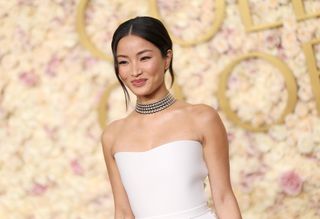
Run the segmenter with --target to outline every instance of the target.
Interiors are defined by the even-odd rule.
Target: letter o
[[[284,121],[285,116],[291,112],[292,112],[296,104],[297,98],[297,88],[295,80],[293,75],[291,71],[287,65],[279,59],[270,55],[262,53],[249,53],[251,54],[244,55],[238,58],[226,67],[224,71],[221,73],[218,90],[218,97],[220,105],[222,109],[230,120],[241,127],[253,131],[265,131],[269,129],[270,125],[267,125],[255,127],[250,124],[251,123],[244,122],[240,119],[236,113],[232,111],[231,107],[227,98],[226,93],[228,82],[229,77],[236,65],[237,65],[244,60],[252,58],[260,58],[270,63],[278,68],[284,77],[288,93],[288,98],[286,106],[280,117],[275,123],[280,123]]]
[[[111,61],[113,60],[111,56],[109,56],[102,51],[94,45],[94,44],[89,37],[86,32],[85,25],[85,12],[87,7],[90,0],[80,0],[78,6],[76,10],[76,29],[78,33],[80,43],[87,49],[96,57],[107,61]]]

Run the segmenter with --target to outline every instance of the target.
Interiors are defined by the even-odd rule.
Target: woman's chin
[[[133,92],[134,95],[138,97],[141,96],[146,96],[150,93],[148,92]]]
[[[148,90],[139,88],[132,88],[134,89],[130,89],[131,93],[135,95],[136,96],[143,96],[148,95],[149,91],[148,93]]]

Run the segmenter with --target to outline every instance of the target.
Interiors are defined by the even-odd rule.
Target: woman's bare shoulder
[[[106,144],[111,146],[114,140],[117,133],[118,133],[126,119],[127,118],[120,118],[122,119],[117,119],[113,120],[107,124],[105,128],[103,130],[101,136],[101,140]]]
[[[206,104],[201,103],[199,104],[194,104],[186,102],[183,102],[184,108],[189,115],[196,116],[197,116],[201,115],[202,118],[207,117],[218,116],[218,114],[216,110],[211,106]]]
[[[178,109],[180,109],[179,111],[183,112],[184,117],[186,118],[190,118],[196,123],[201,124],[199,125],[207,123],[208,121],[212,122],[214,120],[219,120],[219,115],[216,109],[209,105],[201,103],[197,104],[189,103],[181,100],[180,102],[179,100],[179,105]]]

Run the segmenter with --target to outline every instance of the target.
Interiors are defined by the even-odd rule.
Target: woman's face
[[[170,49],[166,57],[162,57],[160,50],[154,45],[148,41],[140,37],[133,35],[129,35],[122,38],[119,42],[117,48],[117,60],[119,72],[119,75],[124,84],[137,96],[141,96],[150,94],[156,90],[160,85],[165,87],[164,80],[164,75],[165,69],[169,69],[172,54]]]

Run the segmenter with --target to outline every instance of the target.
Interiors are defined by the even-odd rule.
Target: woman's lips
[[[136,80],[133,80],[132,83],[134,86],[139,87],[143,86],[145,83],[147,79],[140,79]]]

